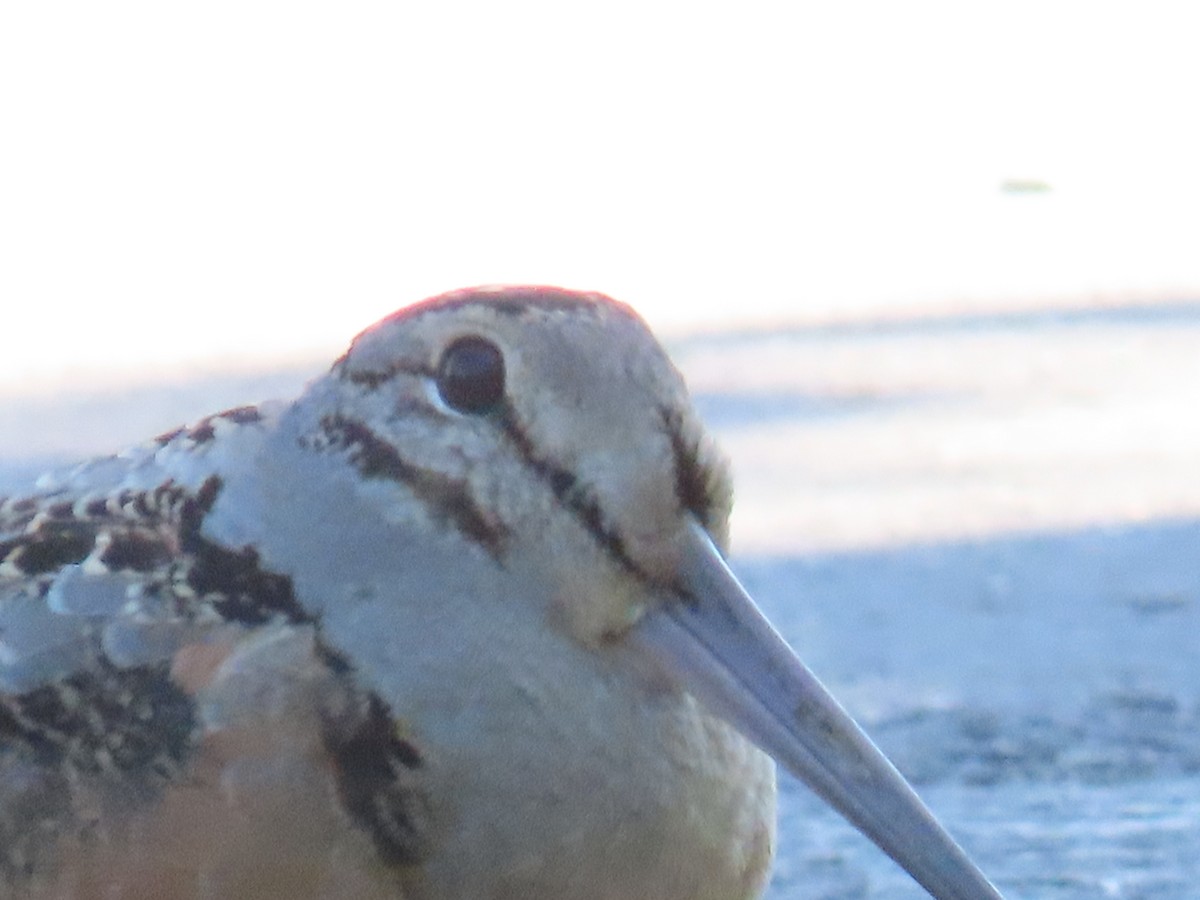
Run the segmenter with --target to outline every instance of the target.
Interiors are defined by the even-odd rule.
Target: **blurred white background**
[[[743,322],[815,321],[910,310],[1007,307],[1045,300],[1071,305],[1197,295],[1200,284],[1200,128],[1196,114],[1199,14],[1193,4],[1058,2],[953,3],[472,3],[64,2],[0,5],[0,396],[277,364],[339,353],[351,335],[397,306],[446,289],[483,282],[530,281],[604,290],[632,303],[658,328],[677,333]]]
[[[887,543],[1200,514],[1200,485],[1192,476],[1200,438],[1200,123],[1199,13],[1193,4],[1047,2],[961,3],[507,4],[64,2],[0,5],[0,459],[12,479],[79,456],[111,451],[221,407],[291,394],[344,350],[351,336],[396,307],[451,288],[487,282],[538,282],[601,290],[632,303],[664,334],[736,467],[739,548],[754,552]]]

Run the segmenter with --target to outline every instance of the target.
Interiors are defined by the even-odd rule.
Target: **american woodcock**
[[[295,401],[228,410],[119,456],[88,463],[0,506],[0,895],[30,897],[342,897],[423,900],[730,900],[760,895],[774,848],[775,760],[811,786],[939,898],[999,897],[899,776],[760,615],[724,562],[731,492],[727,469],[698,423],[680,377],[635,313],[611,299],[548,288],[485,288],[453,293],[401,310],[360,335],[347,353]]]

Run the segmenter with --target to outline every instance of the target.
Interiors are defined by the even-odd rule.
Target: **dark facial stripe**
[[[681,509],[691,512],[706,529],[710,524],[712,505],[707,474],[699,460],[699,448],[685,439],[679,413],[664,407],[659,410],[672,448],[675,477],[675,493]]]
[[[341,357],[334,365],[333,371],[341,378],[357,385],[373,390],[388,382],[405,369],[398,365],[392,365],[380,370],[347,370],[346,365],[347,357]]]
[[[597,543],[611,558],[628,571],[645,580],[645,575],[629,555],[619,534],[606,523],[600,506],[573,474],[538,454],[511,405],[505,404],[499,415],[500,425],[526,465],[535,476],[548,485],[560,502],[576,517]]]
[[[381,369],[348,369],[349,352],[334,362],[331,371],[334,376],[342,380],[364,387],[369,391],[373,391],[386,384],[398,375],[402,374],[420,378],[436,378],[436,370],[424,366],[395,362]]]
[[[361,422],[338,415],[324,417],[321,422],[323,434],[331,446],[349,451],[354,465],[364,477],[391,480],[405,485],[437,520],[451,524],[466,538],[484,547],[493,558],[500,560],[508,535],[503,525],[486,516],[476,503],[467,483],[415,465],[403,459],[394,447]]]

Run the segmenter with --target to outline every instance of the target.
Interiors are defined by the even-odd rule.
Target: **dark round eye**
[[[457,339],[444,350],[438,367],[437,387],[441,397],[448,406],[463,413],[478,414],[490,411],[504,397],[505,383],[505,369],[503,356],[498,348],[487,339],[471,336]]]

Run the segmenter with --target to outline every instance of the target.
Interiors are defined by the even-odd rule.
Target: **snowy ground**
[[[829,322],[758,332],[724,332],[669,341],[705,416],[732,458],[740,492],[734,528],[737,569],[784,634],[877,739],[1007,894],[1016,897],[1176,898],[1189,894],[1200,877],[1200,569],[1196,564],[1200,540],[1200,301],[1122,305],[1113,303]],[[294,391],[324,364],[284,372],[202,379],[122,391],[0,396],[0,490],[21,483],[48,463],[108,451],[219,408]],[[921,896],[900,871],[795,784],[785,780],[774,899]]]

